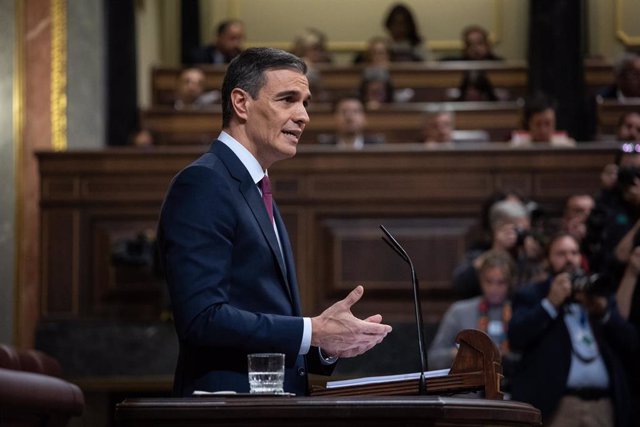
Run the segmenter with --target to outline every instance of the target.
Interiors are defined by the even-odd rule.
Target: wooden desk
[[[512,131],[521,127],[521,105],[517,102],[453,102],[449,103],[430,104],[414,103],[386,105],[377,110],[367,112],[367,132],[384,135],[387,143],[409,142],[420,141],[426,113],[435,110],[449,110],[455,112],[455,127],[459,130],[487,130],[492,141],[508,141]],[[169,107],[157,107],[142,112],[142,126],[155,133],[158,145],[197,145],[210,144],[221,130],[222,117],[220,106],[206,110],[192,111],[177,111]],[[330,106],[321,104],[310,107],[309,114],[311,119],[302,136],[301,142],[307,144],[315,144],[320,134],[335,134],[335,118]]]
[[[527,64],[523,61],[455,62],[395,63],[390,66],[391,79],[397,89],[412,88],[416,93],[413,102],[439,102],[447,100],[445,93],[447,89],[458,87],[465,70],[484,70],[495,87],[506,89],[513,99],[526,95],[527,85]],[[324,88],[334,97],[357,90],[360,82],[363,67],[351,65],[319,65],[318,70],[321,76]],[[173,67],[157,67],[152,69],[152,105],[169,105],[173,103],[176,81],[180,69]],[[585,64],[585,79],[589,93],[594,93],[597,89],[614,82],[613,67],[607,62],[587,60]],[[209,65],[200,67],[206,72],[206,90],[220,89],[226,67]]]
[[[640,100],[630,100],[622,102],[616,100],[602,99],[598,99],[597,104],[597,110],[599,134],[604,135],[616,135],[619,120],[623,113],[634,112],[640,114]]]
[[[120,427],[223,426],[270,426],[342,427],[367,426],[377,427],[422,426],[539,426],[541,421],[540,411],[528,404],[519,402],[441,397],[417,396],[413,397],[363,397],[341,398],[317,397],[250,397],[204,398],[128,399],[117,405],[115,415]]]
[[[412,88],[415,92],[412,102],[438,102],[447,101],[446,90],[460,86],[465,70],[481,70],[486,72],[494,87],[505,89],[509,92],[511,100],[526,95],[527,81],[526,63],[520,61],[508,62],[493,61],[483,62],[463,62],[448,61],[446,62],[411,63],[396,63],[391,65],[389,71],[395,89]],[[315,67],[321,77],[322,87],[332,100],[342,95],[356,92],[360,84],[364,67],[359,65],[331,65],[321,64]],[[152,105],[169,105],[173,103],[176,81],[181,69],[166,67],[157,67],[152,69]],[[220,90],[226,66],[202,66],[206,74],[206,90]]]

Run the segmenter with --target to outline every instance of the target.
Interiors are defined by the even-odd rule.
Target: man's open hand
[[[312,318],[312,345],[320,347],[326,354],[343,358],[357,356],[367,351],[382,341],[392,329],[389,325],[382,324],[382,316],[378,314],[369,317],[363,320],[357,318],[351,312],[351,307],[360,300],[364,292],[363,286],[357,286],[346,298],[334,304],[325,310],[321,315]]]

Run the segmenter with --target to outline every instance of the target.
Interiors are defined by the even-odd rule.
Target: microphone
[[[418,337],[419,353],[421,370],[419,384],[419,394],[424,395],[427,391],[427,387],[425,373],[428,369],[427,360],[427,356],[424,339],[424,328],[422,316],[421,301],[419,291],[419,285],[417,276],[412,262],[409,256],[405,250],[384,226],[380,224],[380,227],[386,236],[381,237],[410,267],[413,290],[414,306]]]

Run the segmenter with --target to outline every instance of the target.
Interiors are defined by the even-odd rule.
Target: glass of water
[[[250,393],[263,394],[273,394],[284,393],[283,387],[284,379],[284,364],[285,356],[281,353],[256,353],[248,355],[248,373],[250,389]]]

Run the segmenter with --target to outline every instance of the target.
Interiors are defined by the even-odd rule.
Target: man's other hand
[[[572,293],[572,287],[570,277],[568,273],[561,273],[555,276],[551,284],[547,297],[550,302],[558,309]]]

